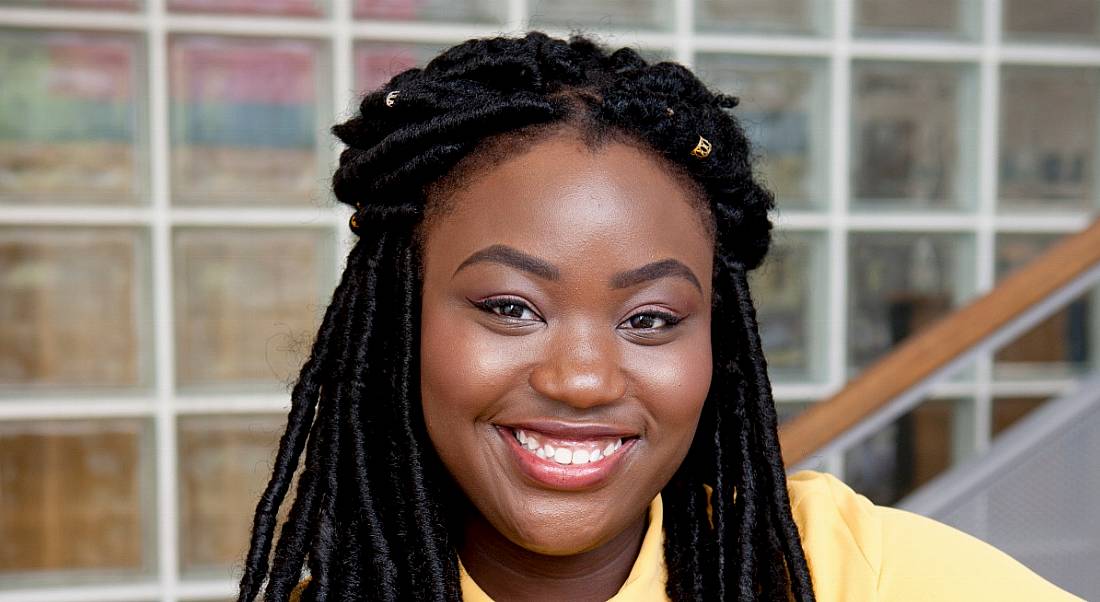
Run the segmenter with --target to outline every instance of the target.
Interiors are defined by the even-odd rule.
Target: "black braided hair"
[[[421,69],[408,69],[363,98],[357,115],[332,130],[346,145],[332,183],[337,199],[357,208],[351,226],[359,236],[292,395],[292,405],[271,479],[258,504],[238,601],[252,602],[266,585],[265,600],[286,601],[307,565],[311,576],[303,601],[396,600],[461,600],[453,514],[442,503],[458,494],[427,437],[419,397],[419,307],[422,233],[425,223],[444,212],[441,192],[506,154],[509,141],[571,127],[591,145],[621,138],[649,151],[696,191],[715,237],[714,295],[712,316],[713,378],[692,448],[664,490],[667,593],[672,600],[814,600],[810,574],[790,508],[777,433],[777,419],[746,274],[762,262],[770,243],[772,195],[754,179],[749,143],[730,110],[738,99],[711,91],[685,67],[671,62],[648,63],[629,47],[610,52],[582,34],[565,41],[532,31],[523,36],[473,39],[448,49]],[[304,450],[306,457],[295,498],[268,566],[276,518]],[[701,136],[713,145],[707,158],[691,155]]]

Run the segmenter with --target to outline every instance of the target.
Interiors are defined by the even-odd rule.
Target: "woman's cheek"
[[[426,419],[429,412],[452,415],[469,424],[491,415],[515,379],[515,374],[520,367],[517,343],[490,331],[468,315],[449,315],[445,312],[433,312],[425,311],[422,318],[421,380]],[[469,312],[451,312],[457,314]]]
[[[646,348],[639,348],[631,370],[640,398],[660,427],[657,431],[663,439],[674,439],[685,451],[692,438],[705,400],[709,392],[713,370],[709,337],[688,336],[666,346]]]

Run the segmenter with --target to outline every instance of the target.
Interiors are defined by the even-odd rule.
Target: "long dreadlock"
[[[810,575],[791,513],[777,435],[777,419],[746,274],[762,262],[770,243],[772,195],[754,180],[747,138],[729,110],[738,104],[735,97],[712,92],[685,67],[671,62],[648,63],[629,47],[610,52],[580,34],[566,42],[532,31],[522,38],[501,37],[469,40],[442,53],[423,68],[408,69],[363,98],[358,115],[332,129],[346,145],[332,183],[337,199],[357,208],[352,225],[359,237],[292,394],[292,405],[271,478],[257,506],[251,542],[240,587],[239,602],[253,602],[266,582],[265,600],[286,601],[307,565],[312,578],[303,599],[313,601],[387,600],[461,600],[453,523],[440,501],[455,492],[426,434],[419,398],[420,233],[431,208],[432,185],[463,177],[467,163],[488,162],[509,137],[573,124],[592,145],[610,136],[626,137],[650,151],[702,193],[715,236],[714,303],[712,316],[713,378],[693,444],[685,460],[664,490],[667,593],[672,600],[814,600]],[[269,564],[277,516],[304,451],[305,461],[294,500]],[[701,135],[713,143],[713,152],[704,161],[689,154]]]

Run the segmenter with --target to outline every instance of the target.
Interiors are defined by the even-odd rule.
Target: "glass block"
[[[879,505],[893,505],[918,488],[968,456],[973,448],[973,401],[969,399],[932,399],[922,403],[890,424],[846,451],[844,455],[844,480],[855,490]]]
[[[1046,41],[1058,43],[1095,42],[1100,36],[1100,3],[1096,0],[1047,0],[1043,2],[1032,0],[1003,0],[1003,26],[1006,38],[1011,40]]]
[[[994,397],[992,404],[991,434],[995,436],[1001,433],[1050,400],[1048,397]]]
[[[960,37],[973,38],[977,36],[980,22],[981,0],[925,0],[921,2],[912,2],[905,0],[856,0],[853,4],[853,30],[857,35],[923,37]]]
[[[751,287],[756,301],[762,340],[771,378],[776,382],[796,382],[819,381],[824,378],[826,310],[823,291],[827,290],[828,266],[824,235],[819,233],[783,231],[776,233],[772,249],[764,263],[750,274]]]
[[[894,209],[927,209],[956,210],[972,207],[975,185],[976,113],[974,83],[972,69],[946,64],[893,63],[860,61],[853,63],[851,159],[853,208],[869,210]]]
[[[143,67],[144,49],[138,37],[127,35],[0,29],[0,69],[5,83],[0,88],[0,204],[44,204],[49,203],[99,205],[136,204],[145,189],[145,145],[142,132],[145,123]]]
[[[658,0],[529,0],[530,22],[534,27],[555,27],[573,29],[627,30],[658,30],[669,31],[673,29],[674,3]]]
[[[889,351],[903,340],[949,313],[972,295],[974,284],[974,255],[973,240],[970,235],[949,233],[877,232],[855,232],[850,234],[849,245],[848,357],[849,376],[853,376]]]
[[[152,454],[146,452],[152,442],[145,422],[135,419],[107,420],[0,421],[0,542],[0,582],[5,587],[24,587],[108,579],[149,572],[154,569]]]
[[[767,186],[775,192],[779,209],[810,209],[824,207],[828,188],[826,184],[828,132],[827,112],[828,92],[828,73],[825,62],[812,59],[762,58],[715,54],[699,54],[695,66],[707,84],[741,98],[741,104],[732,113],[740,120],[761,158],[762,176]]]
[[[810,407],[815,402],[811,401],[790,401],[784,400],[775,402],[776,410],[779,424],[782,424],[789,421],[797,416]]]
[[[474,23],[504,23],[507,12],[507,0],[419,0],[415,2],[404,0],[355,0],[353,11],[356,19],[387,20]]]
[[[247,551],[256,504],[271,475],[275,451],[286,424],[285,416],[251,415],[221,415],[217,416],[182,416],[178,419],[180,543],[179,556],[182,574],[189,576],[236,578],[235,572]],[[282,510],[284,519],[294,493],[292,489]]]
[[[794,34],[818,34],[826,32],[832,9],[831,0],[694,0],[696,29],[702,32],[738,32]]]
[[[22,390],[29,388],[81,388],[84,394],[92,387],[132,387],[148,383],[150,369],[147,266],[148,250],[143,231],[117,228],[72,228],[8,226],[0,228],[0,341],[0,388]]]
[[[1000,348],[994,358],[994,378],[1004,380],[1079,378],[1095,367],[1095,348],[1100,341],[1100,324],[1096,323],[1095,315],[1100,308],[1100,289],[1078,298],[1031,329]],[[996,239],[996,273],[999,280],[1041,254],[1061,238],[1059,234],[1031,233],[1000,233]]]
[[[1096,169],[1096,152],[1100,98],[1100,70],[1093,68],[1034,66],[1006,66],[1002,68],[1000,123],[999,192],[1001,209],[1045,211],[1058,210],[1086,210],[1097,206]]]
[[[307,355],[333,284],[333,246],[329,230],[279,228],[250,230],[223,228],[177,230],[174,237],[177,361],[177,377],[181,387],[200,388],[269,389],[281,386],[297,376],[298,368]]]
[[[422,67],[433,58],[448,47],[448,45],[420,44],[407,42],[369,41],[356,44],[354,52],[354,65],[355,87],[359,94],[378,89],[395,75],[405,70],[415,67]]]
[[[171,166],[173,202],[186,205],[303,205],[315,202],[329,173],[328,142],[321,142],[329,120],[327,79],[328,65],[322,44],[303,40],[244,39],[200,36],[171,37],[169,50],[171,97]]]
[[[255,15],[273,15],[307,17],[323,16],[327,11],[326,0],[167,0],[167,8],[172,11],[238,14]]]

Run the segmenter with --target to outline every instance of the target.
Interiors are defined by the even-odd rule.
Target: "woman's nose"
[[[602,328],[595,326],[578,328],[561,326],[558,334],[552,338],[543,359],[530,374],[530,384],[537,392],[546,397],[579,408],[585,408],[616,401],[626,394],[626,379],[621,367],[615,332],[599,332]]]

